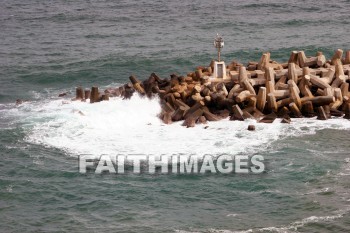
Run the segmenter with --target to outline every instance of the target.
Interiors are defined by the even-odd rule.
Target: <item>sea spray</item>
[[[37,144],[58,148],[66,151],[69,156],[77,156],[82,154],[101,155],[131,154],[154,155],[196,155],[201,156],[207,153],[216,154],[226,153],[231,155],[244,154],[253,154],[266,149],[273,141],[286,137],[298,136],[306,134],[312,134],[319,130],[327,128],[344,129],[350,129],[350,121],[338,118],[331,119],[326,122],[318,121],[314,118],[294,119],[291,124],[276,123],[272,124],[256,124],[256,131],[247,132],[248,125],[255,124],[255,120],[237,121],[231,121],[227,119],[217,122],[210,122],[206,125],[190,128],[181,127],[181,121],[171,125],[164,125],[157,116],[160,111],[159,99],[142,98],[136,95],[129,100],[123,100],[119,98],[113,98],[109,101],[93,104],[82,102],[59,100],[53,100],[42,102],[29,102],[17,107],[8,113],[16,115],[27,130],[26,141]]]

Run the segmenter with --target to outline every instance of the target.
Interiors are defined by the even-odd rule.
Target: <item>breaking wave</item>
[[[216,122],[210,122],[206,125],[197,125],[193,128],[185,128],[178,122],[168,125],[163,124],[157,116],[160,111],[159,99],[150,100],[135,95],[129,100],[123,100],[119,98],[113,98],[109,101],[92,104],[85,102],[57,99],[24,103],[14,108],[1,110],[7,114],[17,118],[25,130],[26,134],[25,140],[28,142],[61,149],[71,156],[77,156],[83,154],[90,154],[98,156],[102,154],[111,155],[127,155],[131,154],[136,155],[186,155],[201,156],[205,154],[217,155],[224,154],[236,155],[242,153],[257,153],[267,148],[271,142],[286,137],[291,137],[314,133],[318,130],[327,128],[342,129],[350,129],[350,121],[343,119],[331,119],[327,121],[319,121],[313,118],[293,119],[291,124],[282,124],[277,120],[272,124],[256,124],[256,131],[251,132],[246,130],[249,124],[255,124],[256,120],[236,121],[223,120]]]

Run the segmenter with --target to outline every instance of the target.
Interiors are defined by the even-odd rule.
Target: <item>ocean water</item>
[[[350,40],[349,19],[350,1],[227,1],[83,1],[2,0],[0,5],[0,232],[248,232],[350,232],[350,121],[336,118],[326,121],[318,121],[313,118],[292,120],[292,124],[256,124],[257,130],[251,133],[245,129],[255,121],[235,122],[225,120],[209,123],[206,130],[203,125],[188,129],[181,126],[181,122],[170,125],[163,125],[157,117],[160,109],[157,99],[149,100],[135,96],[129,100],[113,98],[108,102],[93,104],[70,101],[76,86],[90,87],[95,84],[102,88],[122,85],[132,73],[142,80],[154,72],[165,78],[172,73],[185,74],[199,65],[207,65],[217,54],[212,45],[216,33],[222,34],[226,42],[221,57],[225,62],[258,60],[263,52],[270,51],[272,59],[286,62],[291,50],[304,50],[308,56],[320,50],[329,58],[337,47],[349,51]],[[86,175],[78,173],[78,156],[83,154],[99,155],[103,154],[178,155],[263,155],[267,164],[267,171],[261,175],[218,174],[190,175],[162,174]],[[15,105],[16,99],[28,100],[20,105]],[[68,92],[68,96],[63,98],[56,97],[63,92]]]

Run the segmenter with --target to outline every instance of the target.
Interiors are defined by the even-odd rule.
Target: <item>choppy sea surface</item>
[[[226,41],[221,58],[227,62],[234,59],[244,63],[253,60],[257,61],[263,52],[270,51],[272,59],[286,62],[291,50],[304,50],[308,56],[320,50],[329,57],[335,49],[350,50],[350,1],[217,1],[129,1],[1,0],[0,8],[0,232],[245,232],[350,232],[350,121],[338,118],[320,122],[313,118],[293,120],[291,124],[256,124],[257,130],[251,133],[245,129],[255,121],[233,122],[227,120],[209,123],[207,130],[203,126],[187,129],[179,123],[165,125],[156,117],[160,109],[157,99],[149,100],[135,96],[129,100],[113,98],[108,102],[93,104],[70,101],[76,86],[116,87],[126,82],[131,73],[144,80],[152,71],[164,78],[173,73],[185,74],[199,65],[207,65],[217,54],[212,45],[216,33],[221,33]],[[79,174],[78,169],[78,156],[83,154],[198,155],[263,155],[268,165],[265,173],[259,175],[187,174],[133,174],[115,175]],[[16,99],[29,100],[20,105],[15,105]],[[68,92],[69,96],[62,98],[56,97],[63,92]]]

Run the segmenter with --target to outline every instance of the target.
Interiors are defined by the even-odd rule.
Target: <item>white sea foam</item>
[[[254,232],[250,229],[250,230],[243,231],[239,231],[223,230],[213,229],[209,229],[204,231],[199,230],[189,231],[179,230],[175,230],[175,232],[180,233],[200,233],[204,232],[217,233],[250,233]]]
[[[240,214],[234,213],[229,213],[231,214],[227,214],[226,217],[236,217]]]
[[[278,122],[271,124],[256,124],[254,120],[238,121],[229,121],[228,119],[216,122],[209,122],[206,130],[204,125],[198,125],[194,128],[184,128],[179,121],[170,125],[165,125],[158,119],[157,115],[160,111],[159,101],[156,99],[150,100],[135,96],[129,100],[123,100],[119,98],[113,98],[109,101],[92,104],[86,102],[54,100],[49,100],[45,102],[39,102],[25,103],[11,110],[10,114],[15,115],[24,122],[27,129],[26,141],[65,150],[69,155],[76,156],[82,154],[92,154],[98,156],[102,154],[113,155],[173,155],[177,154],[202,156],[206,154],[216,155],[225,153],[233,155],[241,153],[249,154],[258,152],[266,149],[269,143],[286,136],[297,136],[305,134],[313,134],[318,130],[326,128],[345,129],[350,129],[350,121],[342,119],[333,119],[326,121],[320,121],[313,119],[293,119],[291,124],[282,124]],[[257,130],[252,132],[246,130],[249,124],[255,124]]]
[[[344,158],[344,163],[343,165],[340,173],[338,173],[338,176],[350,176],[350,158],[346,158],[345,160]]]
[[[241,231],[237,231],[224,229],[213,229],[192,231],[195,232],[202,232],[223,233],[242,233],[263,232],[270,232],[285,233],[298,232],[298,229],[303,227],[308,224],[313,223],[322,223],[335,221],[337,219],[342,218],[345,214],[349,213],[350,209],[346,207],[346,209],[339,210],[334,212],[333,215],[325,216],[313,216],[307,217],[284,226],[277,226],[267,227],[255,229],[250,229]],[[187,231],[175,231],[178,232],[185,232],[187,233]]]
[[[208,232],[215,233],[251,233],[254,231],[250,229],[249,230],[239,231],[223,230],[211,229],[210,228]]]
[[[303,219],[299,221],[296,221],[286,226],[276,227],[271,227],[263,228],[259,229],[259,232],[279,232],[283,233],[292,232],[296,232],[299,228],[303,227],[308,224],[313,223],[326,222],[330,222],[343,217],[349,210],[348,209],[340,210],[335,213],[334,215],[326,216],[311,216]]]

